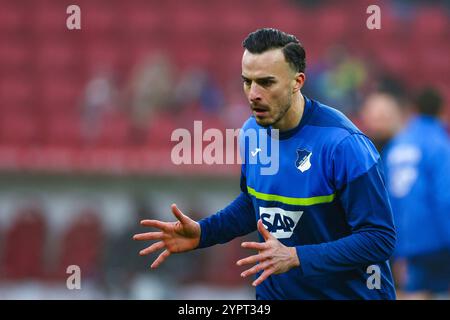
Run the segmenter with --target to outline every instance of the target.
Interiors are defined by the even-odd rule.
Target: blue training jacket
[[[388,190],[390,195],[395,220],[398,232],[398,240],[394,256],[407,258],[435,252],[444,249],[450,250],[450,142],[444,127],[438,119],[428,116],[415,116],[407,125],[387,146],[383,154],[385,165]]]
[[[240,142],[242,155],[241,194],[228,206],[215,214],[200,221],[201,231],[200,248],[226,242],[256,230],[257,220],[261,218],[265,227],[286,246],[296,247],[300,266],[281,274],[272,275],[256,288],[256,299],[396,299],[391,272],[387,261],[394,250],[396,236],[391,209],[384,181],[380,157],[370,140],[347,118],[339,111],[305,97],[305,108],[300,124],[294,129],[279,133],[278,148],[269,128],[260,127],[251,116],[241,129]],[[246,132],[259,131],[257,146],[252,144]],[[370,286],[374,268],[379,271],[379,286]],[[275,155],[279,149],[278,166],[268,163],[266,155]],[[262,173],[271,166],[279,168],[276,172]],[[259,235],[261,241],[265,240]]]

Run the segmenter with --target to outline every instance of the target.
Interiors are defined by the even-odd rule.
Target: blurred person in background
[[[386,147],[391,139],[403,128],[410,115],[409,106],[405,97],[405,92],[403,87],[398,80],[388,77],[382,77],[375,83],[375,87],[365,98],[359,111],[359,116],[360,124],[364,133],[371,139],[383,159],[385,159],[385,153]],[[393,265],[393,271],[395,284],[397,289],[401,287],[401,283],[403,283],[405,273],[404,264],[397,263]]]
[[[435,89],[425,89],[418,97],[415,103],[416,113],[386,147],[384,160],[386,169],[387,185],[390,196],[398,234],[398,240],[394,256],[394,270],[398,270],[397,279],[403,292],[399,297],[409,299],[449,298],[450,282],[450,141],[443,124],[439,119],[439,115],[443,108],[443,103],[440,95]]]
[[[302,95],[301,90],[305,81],[305,51],[296,37],[275,29],[265,28],[251,33],[243,42],[242,74],[243,88],[253,113],[241,130],[265,132],[263,139],[274,139],[268,129],[279,129],[280,159],[281,165],[277,173],[263,174],[261,161],[249,164],[250,152],[254,155],[241,136],[244,163],[241,172],[240,195],[224,209],[197,222],[182,213],[175,204],[170,207],[178,222],[164,222],[157,220],[142,220],[141,225],[160,229],[155,232],[136,234],[134,240],[158,240],[139,252],[143,256],[164,249],[150,267],[156,268],[172,254],[224,243],[257,230],[260,242],[243,242],[241,246],[259,253],[237,261],[238,266],[255,265],[241,273],[242,277],[255,276],[256,299],[395,299],[395,289],[388,261],[394,248],[396,236],[387,191],[382,177],[380,157],[370,140],[340,112]],[[370,287],[369,267],[375,265],[380,282],[378,287]]]
[[[207,79],[207,72],[200,68],[192,68],[183,73],[181,77],[175,87],[174,98],[174,106],[177,111],[181,111],[186,108],[190,109],[198,107],[201,93],[204,89]]]
[[[310,82],[305,89],[311,96],[320,96],[323,102],[327,104],[334,104],[338,110],[349,116],[356,112],[361,98],[360,93],[368,80],[368,68],[363,61],[349,54],[344,47],[338,46],[332,46],[327,52],[323,61],[312,67],[310,73]]]
[[[398,81],[386,78],[381,80],[376,89],[367,96],[363,102],[359,112],[360,123],[364,133],[368,135],[382,156],[386,145],[402,128],[410,115],[408,103],[405,97],[404,90]]]
[[[127,91],[130,103],[130,114],[133,126],[133,140],[137,142],[145,139],[147,130],[154,116],[158,111],[170,108],[173,104],[174,67],[170,59],[165,54],[155,54],[147,57],[135,66]]]
[[[105,115],[118,110],[117,98],[119,97],[116,79],[112,71],[108,67],[103,67],[96,71],[88,82],[85,89],[81,107],[82,113],[82,133],[86,141],[92,142],[97,139],[103,125],[102,121]]]
[[[191,68],[182,73],[181,78],[175,86],[174,101],[174,107],[175,111],[183,111],[183,109],[194,110],[199,107],[203,111],[210,114],[220,113],[224,105],[224,95],[217,83],[213,79],[210,73],[206,69],[200,68]]]

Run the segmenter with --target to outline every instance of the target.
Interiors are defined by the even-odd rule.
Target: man
[[[134,235],[135,240],[160,240],[139,253],[145,255],[160,249],[165,249],[151,265],[155,269],[171,254],[227,242],[236,237],[258,230],[261,242],[243,242],[242,246],[259,252],[237,262],[239,266],[258,263],[242,273],[243,277],[255,275],[256,299],[395,299],[395,293],[391,274],[387,261],[395,246],[395,231],[388,196],[383,182],[378,153],[372,144],[342,113],[303,96],[300,91],[305,81],[305,51],[295,37],[275,29],[260,29],[250,34],[243,42],[242,75],[244,89],[253,114],[243,126],[242,131],[262,130],[268,142],[279,144],[279,170],[273,174],[260,174],[265,164],[251,160],[265,150],[247,148],[243,137],[241,141],[244,162],[241,174],[241,194],[228,206],[214,215],[196,222],[185,215],[173,204],[172,210],[178,222],[142,221],[142,225],[160,229],[160,231]],[[271,133],[278,131],[278,138]]]
[[[376,89],[365,98],[359,112],[362,127],[365,133],[371,140],[379,152],[384,164],[385,164],[387,146],[392,139],[404,127],[410,116],[410,109],[406,97],[405,92],[401,87],[400,83],[390,78],[381,79]],[[402,294],[401,289],[405,281],[406,273],[404,260],[400,259],[393,264],[393,259],[390,259],[394,279],[397,292],[397,298],[401,298]]]
[[[383,158],[384,148],[388,143],[401,129],[409,116],[408,104],[404,96],[403,91],[395,81],[385,81],[385,84],[380,84],[379,88],[366,97],[359,112],[361,120],[361,124],[365,133],[372,141]]]
[[[442,122],[437,119],[442,108],[442,100],[439,94],[433,89],[426,89],[419,96],[416,102],[417,113],[387,146],[384,159],[386,164],[387,184],[398,232],[398,241],[394,256],[394,266],[406,265],[406,277],[400,287],[405,293],[402,297],[406,299],[424,299],[440,297],[449,297],[450,287],[450,142]]]

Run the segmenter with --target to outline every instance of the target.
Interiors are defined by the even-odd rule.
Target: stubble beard
[[[292,99],[289,98],[291,97],[288,97],[286,102],[285,103],[280,106],[282,107],[277,108],[278,111],[276,115],[274,120],[269,123],[264,124],[257,121],[260,125],[266,128],[272,126],[272,127],[278,123],[281,119],[283,119],[291,107],[292,103]]]

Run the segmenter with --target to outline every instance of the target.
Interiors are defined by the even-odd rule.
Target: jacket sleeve
[[[353,134],[343,139],[336,147],[332,156],[331,180],[337,190],[338,200],[345,213],[346,221],[351,231],[350,235],[337,240],[326,243],[300,246],[296,247],[301,269],[304,275],[313,275],[350,270],[362,265],[372,264],[387,261],[395,248],[396,236],[391,208],[385,184],[381,160],[377,151],[368,138],[361,134]]]
[[[257,229],[255,212],[254,211],[252,201],[246,190],[246,184],[244,175],[242,173],[241,178],[241,192],[238,197],[225,208],[213,215],[199,221],[201,229],[201,238],[198,248],[203,248],[218,244],[226,243],[237,237],[245,235],[256,230]]]

